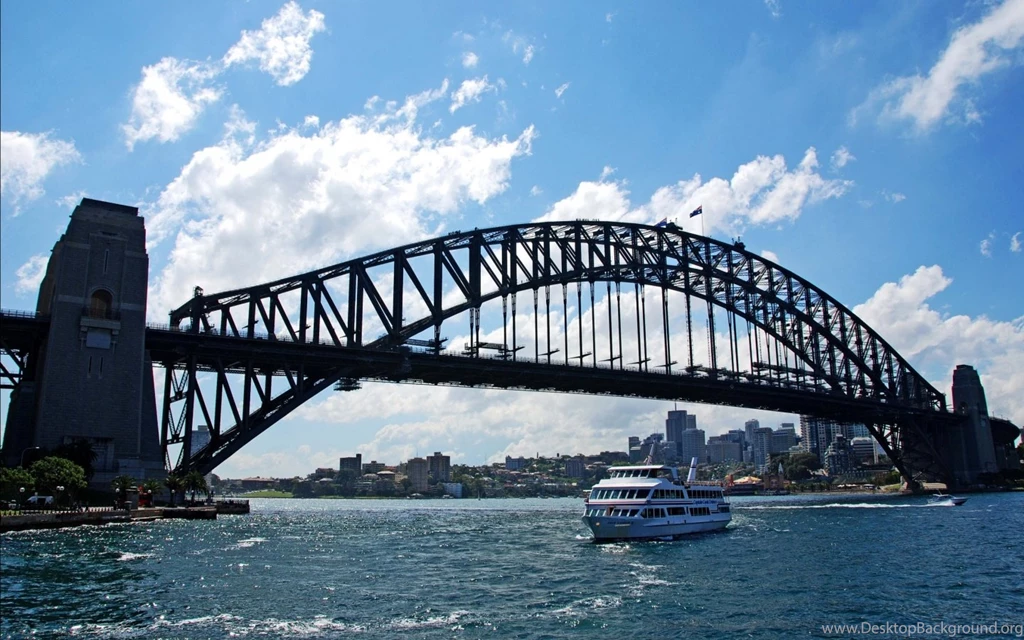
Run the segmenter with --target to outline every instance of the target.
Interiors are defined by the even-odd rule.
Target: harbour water
[[[215,522],[178,520],[7,534],[0,541],[0,600],[3,638],[42,637],[162,638],[279,637],[503,637],[728,638],[849,637],[850,633],[826,632],[824,624],[998,624],[1008,637],[1024,635],[1024,571],[1020,553],[1024,518],[1024,493],[975,494],[961,507],[929,506],[925,498],[819,495],[734,499],[734,519],[727,531],[670,542],[594,544],[580,519],[581,499],[388,501],[322,500],[254,500],[250,516],[222,516]]]

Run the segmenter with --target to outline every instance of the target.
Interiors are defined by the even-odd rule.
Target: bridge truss
[[[946,411],[945,397],[916,372],[896,351],[846,307],[807,280],[735,244],[689,234],[678,228],[607,222],[577,221],[529,224],[453,233],[265,284],[209,295],[201,293],[171,313],[167,330],[151,330],[147,340],[154,362],[166,367],[161,433],[169,465],[208,472],[307,400],[333,386],[341,391],[358,388],[360,379],[623,395],[724,404],[797,413],[865,424],[906,477],[948,475],[936,448],[936,430],[959,419]],[[192,427],[208,424],[211,443],[190,455]],[[461,345],[450,345],[445,331],[459,331]],[[175,465],[170,458],[175,445],[182,445]]]

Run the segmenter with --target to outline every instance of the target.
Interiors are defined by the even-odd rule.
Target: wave
[[[156,554],[150,553],[143,553],[123,552],[117,560],[117,561],[121,562],[151,558]]]

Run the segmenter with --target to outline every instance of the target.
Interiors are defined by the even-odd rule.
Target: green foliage
[[[183,478],[183,489],[191,494],[191,501],[195,501],[197,493],[205,493],[209,490],[206,481],[203,475],[197,471],[191,471]]]
[[[20,499],[31,495],[35,484],[35,478],[27,469],[17,468],[4,468],[0,469],[0,495],[5,499]],[[20,489],[25,488],[25,495],[23,496]]]
[[[63,486],[67,495],[73,495],[87,486],[87,481],[82,467],[64,458],[49,456],[33,463],[29,471],[34,478],[36,491],[43,495],[58,495],[57,486]]]
[[[815,454],[808,452],[798,452],[800,453],[783,454],[777,458],[773,455],[771,464],[776,468],[779,461],[783,466],[783,472],[786,479],[792,481],[800,481],[810,479],[812,471],[820,469],[822,465]]]
[[[136,486],[136,481],[134,477],[127,475],[119,475],[114,478],[112,482],[112,488],[120,494],[125,494],[132,488]]]

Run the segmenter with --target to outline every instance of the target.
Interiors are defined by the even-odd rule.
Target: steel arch
[[[745,249],[742,243],[728,243],[687,233],[675,227],[578,220],[477,229],[410,244],[270,283],[210,295],[198,294],[170,314],[171,328],[216,341],[251,341],[262,336],[255,329],[262,322],[270,345],[290,352],[287,358],[262,362],[242,353],[211,359],[193,355],[168,359],[163,424],[164,446],[180,442],[188,446],[197,406],[211,427],[213,442],[203,454],[181,463],[210,469],[303,402],[354,371],[374,370],[351,366],[299,365],[307,353],[346,349],[349,354],[384,353],[414,346],[440,353],[442,323],[468,311],[479,332],[479,309],[484,303],[501,297],[506,328],[508,296],[512,296],[512,347],[506,337],[498,352],[513,362],[518,360],[515,325],[517,295],[559,285],[590,283],[601,282],[631,285],[678,292],[686,296],[689,357],[685,373],[725,381],[798,386],[818,401],[863,405],[872,425],[893,425],[908,415],[920,417],[945,412],[945,397],[921,376],[886,341],[841,303],[798,275]],[[724,311],[731,339],[737,318],[752,325],[757,345],[764,341],[768,361],[750,355],[750,371],[740,375],[740,353],[730,351],[730,366],[721,368],[715,360],[715,316]],[[711,363],[704,368],[693,363],[690,318],[691,297],[705,303],[709,325]],[[217,373],[215,408],[212,416],[196,379],[203,369]],[[231,371],[245,375],[245,395],[241,412],[225,380]],[[898,427],[875,433],[897,455],[902,440]],[[288,388],[274,396],[271,383],[275,373],[288,379]],[[235,425],[221,429],[221,411],[229,406]],[[418,304],[427,312],[407,323],[404,313]],[[666,329],[664,374],[673,374]],[[368,341],[363,333],[377,322],[384,333]],[[186,405],[175,420],[170,405],[184,400]],[[620,321],[618,368],[624,369]],[[391,369],[378,367],[381,377],[396,377]],[[380,280],[381,273],[390,277],[390,294]],[[414,338],[433,329],[432,339]],[[474,356],[484,347],[477,339]],[[583,367],[582,338],[579,359]]]

